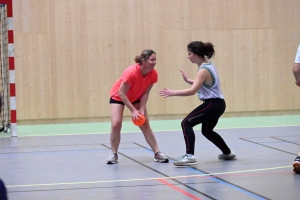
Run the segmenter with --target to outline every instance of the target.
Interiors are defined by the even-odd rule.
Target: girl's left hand
[[[159,91],[159,95],[164,97],[164,98],[173,96],[174,92],[171,90],[167,88],[163,88],[165,89]]]
[[[139,112],[140,114],[144,115],[144,109],[140,109]]]
[[[186,73],[182,70],[180,68],[180,72],[184,80],[184,81],[188,82],[188,78]]]

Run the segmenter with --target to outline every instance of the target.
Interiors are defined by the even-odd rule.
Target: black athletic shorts
[[[122,101],[118,101],[111,98],[110,99],[109,103],[112,104],[118,104],[125,105]],[[133,104],[140,103],[140,100],[137,100],[132,103]]]

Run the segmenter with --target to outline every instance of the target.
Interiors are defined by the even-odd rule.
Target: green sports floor
[[[17,129],[18,131],[18,137],[39,136],[66,135],[94,134],[109,134],[110,130],[110,122],[103,122],[99,123],[90,123],[58,124],[36,125],[18,125]],[[221,118],[218,123],[216,129],[224,129],[243,128],[266,127],[294,126],[300,126],[300,115],[287,115],[285,116],[274,116],[252,117],[225,118]],[[170,131],[181,130],[180,123],[181,125],[181,120],[152,120],[150,121],[153,131]],[[140,130],[129,121],[124,121],[122,129],[122,133],[140,132]],[[10,137],[10,135],[6,133],[0,133],[0,137]],[[194,130],[200,130],[202,126],[196,126]]]

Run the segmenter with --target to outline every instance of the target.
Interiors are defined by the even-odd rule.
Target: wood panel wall
[[[300,113],[300,89],[295,86],[292,68],[297,48],[300,42],[299,10],[300,0],[132,0],[13,0],[17,104],[17,116],[19,123],[40,123],[78,121],[105,121],[109,119],[109,92],[112,85],[126,67],[134,63],[133,58],[145,49],[151,48],[157,52],[157,69],[159,73],[159,81],[151,91],[148,107],[151,117],[169,119],[185,115],[200,103],[196,96],[186,97],[176,97],[165,99],[158,95],[158,90],[164,87],[175,89],[183,89],[190,86],[182,80],[179,69],[183,69],[191,77],[196,76],[197,66],[188,62],[186,47],[188,43],[195,40],[210,41],[215,45],[216,55],[212,60],[217,66],[221,80],[222,88],[227,104],[226,116],[252,115]]]

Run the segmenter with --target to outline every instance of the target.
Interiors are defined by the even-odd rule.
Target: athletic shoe
[[[299,173],[300,173],[300,156],[297,156],[293,164],[294,169],[293,170],[294,172]]]
[[[155,153],[154,157],[154,161],[157,162],[164,163],[168,163],[169,161],[169,160],[166,155],[160,152],[160,151],[156,153]]]
[[[179,166],[188,166],[195,165],[197,164],[197,160],[194,158],[189,158],[188,155],[184,154],[186,155],[181,156],[178,158],[177,159],[177,160],[173,162],[174,165]]]
[[[118,157],[117,153],[115,153],[111,152],[109,156],[106,160],[107,164],[114,164],[118,162]]]
[[[224,154],[222,154],[218,155],[218,158],[224,160],[233,160],[237,159],[235,154],[233,153],[235,152],[230,152],[230,153],[226,155]]]

